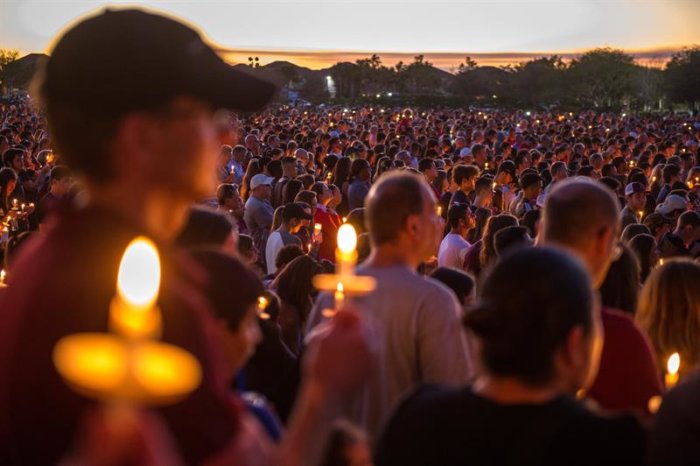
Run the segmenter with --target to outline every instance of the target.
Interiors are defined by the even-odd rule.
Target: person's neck
[[[403,244],[393,243],[386,243],[381,245],[373,247],[369,257],[365,263],[371,267],[384,268],[395,266],[404,266],[413,270],[417,269],[420,262],[418,259],[410,256],[407,252],[412,250]]]
[[[87,190],[89,194],[88,206],[95,206],[108,208],[144,229],[145,233],[151,236],[156,240],[167,243],[171,242],[185,222],[187,211],[191,203],[191,199],[178,198],[171,193],[153,188],[140,189],[132,183],[117,183],[106,185],[89,185]]]
[[[473,385],[474,392],[483,397],[502,405],[529,404],[544,404],[560,396],[565,393],[560,386],[554,382],[541,386],[537,387],[529,385],[513,377],[499,377],[488,375],[478,376]]]

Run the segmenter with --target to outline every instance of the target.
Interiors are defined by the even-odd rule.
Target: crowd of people
[[[700,119],[686,114],[627,115],[623,113],[321,106],[265,106],[274,87],[224,65],[191,30],[169,19],[132,10],[105,13],[80,23],[58,41],[32,99],[16,98],[0,102],[0,241],[2,245],[0,369],[0,454],[7,464],[196,464],[381,465],[539,464],[688,464],[698,462],[699,378],[693,374],[700,363]],[[116,430],[108,411],[71,390],[55,370],[50,352],[60,338],[71,333],[106,330],[119,260],[128,241],[143,233],[157,242],[164,263],[159,305],[163,313],[163,339],[191,351],[203,367],[202,385],[184,401],[157,410],[139,409]],[[333,294],[314,289],[314,276],[335,271],[338,229],[350,223],[357,232],[358,274],[375,278],[376,290],[347,300],[337,312]],[[668,358],[678,353],[681,385],[665,383]],[[130,54],[132,43],[160,58],[157,64]],[[129,54],[116,70],[104,52]],[[127,23],[136,31],[127,39],[114,32]],[[90,61],[91,74],[79,67]]]

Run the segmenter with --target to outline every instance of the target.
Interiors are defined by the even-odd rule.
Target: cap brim
[[[255,111],[261,109],[271,101],[277,89],[274,84],[251,74],[237,67],[231,66],[221,61],[217,66],[212,69],[206,85],[201,90],[201,97],[217,108],[224,108],[246,112]]]

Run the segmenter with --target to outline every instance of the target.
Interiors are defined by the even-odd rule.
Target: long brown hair
[[[700,362],[700,265],[688,259],[673,259],[652,271],[642,289],[636,318],[639,324],[649,337],[656,354],[661,369],[664,370],[667,358],[674,352],[679,352],[682,363],[681,371],[697,366]]]
[[[495,234],[499,231],[510,226],[517,226],[518,222],[517,218],[510,214],[502,214],[490,217],[487,221],[484,229],[482,238],[483,242],[480,254],[480,264],[484,269],[497,254],[495,250],[494,241]]]

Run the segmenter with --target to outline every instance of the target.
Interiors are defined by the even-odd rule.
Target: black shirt
[[[452,465],[554,465],[641,464],[646,434],[636,420],[630,417],[610,418],[598,417],[570,398],[563,396],[545,404],[513,405],[500,405],[476,394],[469,388],[450,390],[434,387],[427,387],[419,390],[399,407],[387,424],[377,444],[376,466],[405,465],[447,466]]]

